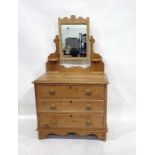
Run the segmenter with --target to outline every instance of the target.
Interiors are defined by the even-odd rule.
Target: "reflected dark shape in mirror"
[[[83,24],[84,25],[80,24],[82,25],[61,25],[61,29],[62,43],[62,48],[63,56],[67,58],[68,57],[87,57],[87,26]]]

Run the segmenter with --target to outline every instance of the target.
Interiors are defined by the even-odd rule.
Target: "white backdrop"
[[[97,155],[135,155],[135,76],[135,0],[43,0],[19,0],[19,154],[22,155]],[[73,135],[63,138],[56,136],[51,137],[45,140],[37,140],[36,124],[35,103],[33,86],[31,82],[45,72],[45,65],[48,55],[55,50],[53,40],[56,34],[58,34],[58,27],[57,18],[71,15],[73,14],[84,17],[90,17],[90,33],[95,37],[95,51],[101,54],[105,63],[105,69],[110,83],[108,89],[108,128],[109,130],[106,142],[99,141],[92,136],[82,139]]]

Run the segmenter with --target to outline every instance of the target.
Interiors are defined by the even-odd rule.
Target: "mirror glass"
[[[87,25],[81,24],[82,25],[75,24],[77,25],[61,25],[61,32],[62,50],[62,54],[63,58],[68,58],[79,57],[83,58],[87,57]]]

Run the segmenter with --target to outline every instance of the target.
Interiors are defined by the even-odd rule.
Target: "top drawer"
[[[41,85],[37,85],[36,88],[37,97],[40,98],[59,98],[64,99],[73,98],[77,98],[94,99],[104,99],[104,85],[55,85],[43,84],[39,84]]]

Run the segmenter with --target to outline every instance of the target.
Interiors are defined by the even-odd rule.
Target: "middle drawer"
[[[39,99],[38,102],[38,112],[104,112],[104,100],[95,100],[91,101],[87,100],[60,100],[44,99]]]

